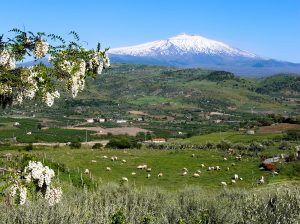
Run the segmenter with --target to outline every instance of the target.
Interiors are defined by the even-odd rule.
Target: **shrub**
[[[69,145],[71,149],[80,149],[81,147],[81,142],[71,142]]]
[[[123,136],[121,137],[116,137],[110,140],[110,141],[106,146],[106,148],[125,149],[130,148],[140,148],[141,146],[141,145],[137,143],[136,139],[131,138],[127,136]]]
[[[95,143],[92,147],[92,149],[100,149],[104,146],[100,143]]]
[[[286,141],[282,141],[279,146],[279,149],[284,150],[291,150],[292,149],[292,145],[288,142]]]
[[[217,144],[216,147],[219,149],[224,150],[224,151],[229,149],[230,147],[231,149],[232,143],[228,141],[223,140]]]
[[[122,209],[120,209],[112,216],[112,220],[111,224],[125,224],[125,216]]]

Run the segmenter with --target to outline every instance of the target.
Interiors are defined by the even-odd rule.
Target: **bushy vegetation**
[[[173,223],[249,223],[253,224],[268,223],[296,223],[300,221],[300,188],[291,186],[267,188],[260,191],[228,190],[225,189],[216,195],[211,195],[199,188],[194,187],[183,189],[177,192],[167,192],[153,188],[148,188],[143,190],[139,190],[131,186],[120,186],[109,184],[104,184],[94,191],[80,190],[67,185],[66,187],[62,202],[53,207],[46,206],[40,198],[34,198],[34,202],[24,206],[14,207],[7,207],[4,203],[0,203],[1,223],[101,223],[105,224],[110,223]]]

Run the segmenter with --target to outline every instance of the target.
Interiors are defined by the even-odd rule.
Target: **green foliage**
[[[81,142],[71,142],[69,145],[71,149],[80,149],[81,147]]]
[[[123,149],[136,148],[140,148],[140,144],[138,144],[136,139],[128,137],[129,136],[118,136],[120,137],[115,137],[109,141],[109,143],[104,147],[108,148]]]
[[[103,145],[100,143],[95,143],[92,147],[92,149],[99,149],[103,148]]]
[[[233,73],[224,71],[214,71],[212,72],[208,75],[206,77],[207,80],[214,81],[218,81],[216,82],[227,80],[234,79],[235,77]]]
[[[118,210],[117,211],[112,217],[112,219],[111,224],[125,224],[126,219],[122,208]]]

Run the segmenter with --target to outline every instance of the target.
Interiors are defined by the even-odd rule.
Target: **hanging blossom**
[[[47,106],[51,107],[53,105],[54,101],[55,98],[59,98],[60,97],[60,93],[56,90],[55,92],[49,93],[51,92],[46,92],[44,96],[43,95],[43,100],[47,105]]]
[[[79,69],[75,70],[77,71],[73,73],[75,74],[71,74],[71,76],[69,80],[69,83],[71,87],[71,90],[73,98],[74,98],[77,96],[78,92],[83,90],[85,85],[85,78],[86,64],[84,60],[81,60],[79,63]]]
[[[47,42],[40,40],[35,43],[35,47],[33,53],[35,58],[40,58],[44,57],[47,53],[49,49],[49,44]]]
[[[11,94],[12,92],[12,87],[5,83],[0,83],[0,95],[7,94]]]
[[[27,191],[26,184],[34,183],[38,186],[40,191],[43,192],[44,196],[50,207],[60,202],[62,197],[62,189],[59,187],[55,187],[51,186],[52,179],[55,175],[54,171],[47,166],[43,166],[42,162],[30,161],[29,160],[29,164],[25,168],[23,174],[24,174],[23,178],[19,177],[15,180],[14,184],[9,188],[9,195],[12,199],[19,194],[19,204],[24,205],[27,200]]]
[[[16,68],[16,61],[15,57],[12,53],[5,49],[0,53],[0,65],[4,66],[5,67],[9,70],[12,70]]]

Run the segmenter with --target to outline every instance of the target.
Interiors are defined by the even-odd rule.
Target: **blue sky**
[[[41,31],[58,34],[65,36],[69,31],[74,30],[80,34],[82,40],[88,42],[88,47],[94,47],[98,40],[104,47],[119,47],[132,45],[160,39],[165,39],[183,32],[191,34],[198,34],[205,37],[221,41],[238,48],[252,52],[261,56],[300,63],[300,0],[294,0],[108,0],[104,1],[100,0],[51,0],[8,0],[2,0],[0,11],[0,34],[6,34],[8,30],[15,27],[29,31]]]

